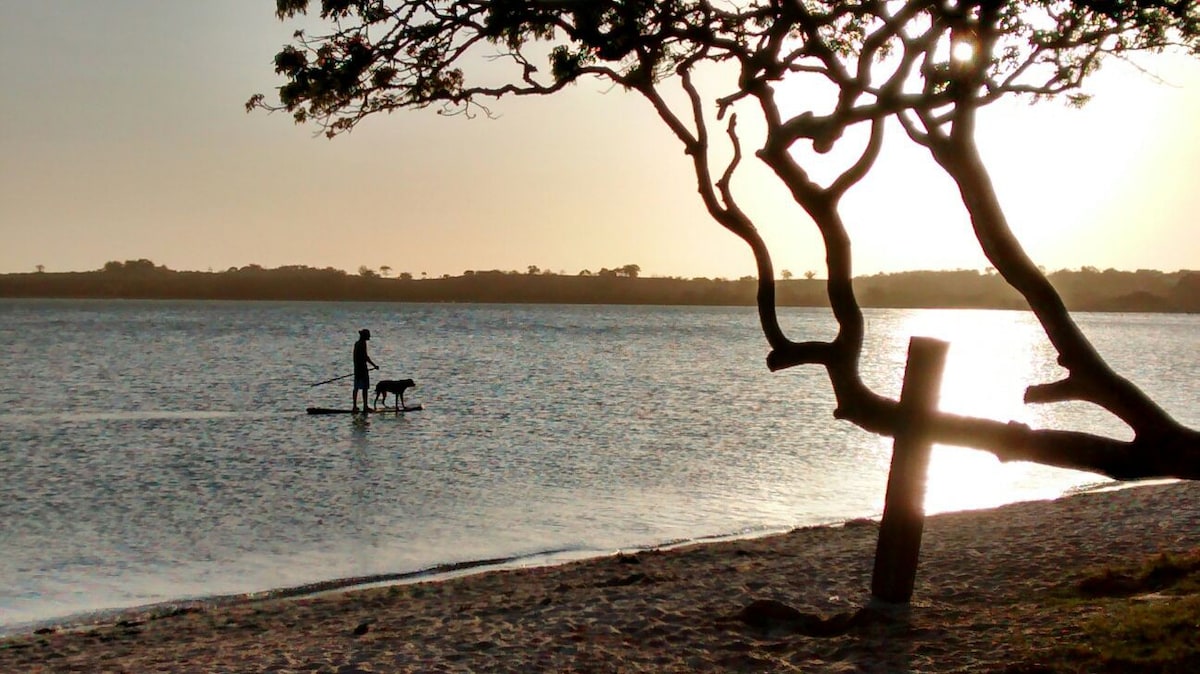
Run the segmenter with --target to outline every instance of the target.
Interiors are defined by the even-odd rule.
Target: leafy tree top
[[[822,150],[849,124],[909,109],[935,111],[969,92],[983,105],[1010,93],[1042,97],[1064,94],[1077,103],[1087,98],[1078,90],[1104,57],[1177,46],[1200,54],[1200,3],[1189,0],[1025,0],[1020,2],[919,0],[754,0],[740,3],[699,0],[440,0],[321,0],[318,14],[333,26],[332,32],[314,37],[301,32],[275,57],[276,70],[288,80],[279,90],[278,106],[257,95],[248,105],[288,109],[298,122],[318,122],[330,135],[348,130],[371,113],[439,104],[448,113],[486,110],[487,101],[506,95],[548,94],[587,75],[603,76],[630,88],[644,87],[704,63],[729,62],[739,64],[738,84],[717,102],[722,107],[786,77],[803,74],[819,76],[840,89],[834,112],[821,118],[808,110],[789,121],[790,135],[816,141]],[[280,19],[307,13],[315,1],[276,0]],[[513,66],[497,83],[495,67],[482,68],[474,80],[467,74],[486,56]]]

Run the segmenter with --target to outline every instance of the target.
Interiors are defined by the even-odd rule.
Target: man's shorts
[[[370,385],[369,380],[369,374],[365,373],[354,375],[354,390],[361,390],[365,392],[369,390]]]

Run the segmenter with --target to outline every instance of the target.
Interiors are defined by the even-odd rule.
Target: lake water
[[[822,369],[807,367],[771,374],[765,367],[766,346],[752,308],[0,300],[0,532],[0,633],[91,611],[296,586],[328,580],[414,573],[443,565],[501,559],[525,564],[719,536],[742,536],[881,513],[891,442],[832,419],[833,399]],[[1059,377],[1052,352],[1031,316],[1022,312],[870,310],[864,377],[878,392],[898,396],[909,335],[926,335],[951,340],[941,408],[1035,425],[1129,435],[1120,423],[1084,405],[1028,407],[1020,403],[1024,385]],[[1078,319],[1101,353],[1184,422],[1200,425],[1200,316],[1085,314]],[[931,466],[927,510],[935,512],[1049,497],[1101,480],[1094,475],[1023,464],[1002,464],[980,451],[938,447]],[[413,378],[418,385],[405,396],[425,410],[403,415],[309,417],[305,406],[350,407],[350,379],[313,388],[313,383],[350,372],[350,346],[363,326],[372,330],[373,378]],[[784,310],[783,322],[792,339],[830,338],[836,327],[826,310]]]

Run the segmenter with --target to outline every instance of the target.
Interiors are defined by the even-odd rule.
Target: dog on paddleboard
[[[413,379],[402,379],[400,380],[382,380],[378,382],[375,387],[375,404],[378,408],[381,397],[385,405],[388,393],[394,395],[395,405],[395,409],[399,410],[400,408],[407,407],[404,401],[404,393],[406,389],[415,387]]]

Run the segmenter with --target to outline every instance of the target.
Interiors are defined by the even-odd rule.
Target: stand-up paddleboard
[[[316,407],[307,407],[307,414],[314,415],[347,414],[369,414],[392,413],[408,412],[419,411],[423,409],[423,405],[410,405],[400,408],[386,407],[371,409],[366,411],[360,410],[343,409]]]

